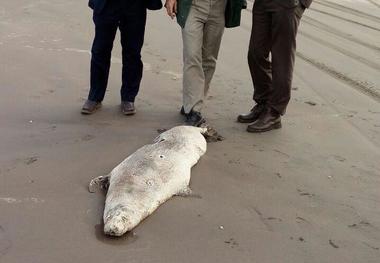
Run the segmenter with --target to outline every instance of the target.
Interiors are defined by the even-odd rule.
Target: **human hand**
[[[177,10],[177,0],[166,0],[165,6],[167,11],[167,13],[172,19],[176,16]]]

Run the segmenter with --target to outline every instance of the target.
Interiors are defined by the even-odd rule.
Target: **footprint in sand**
[[[239,244],[234,238],[230,238],[230,239],[224,241],[224,243],[230,245],[231,248],[235,248],[235,247],[239,246]]]
[[[346,158],[342,157],[338,155],[334,155],[335,160],[340,161],[338,162],[342,162],[346,161]]]
[[[334,241],[330,239],[329,242],[329,244],[333,247],[337,249],[338,248],[340,247],[338,245],[334,243]]]
[[[304,196],[312,197],[316,196],[313,194],[300,189],[297,189],[297,193],[298,192],[300,196]]]
[[[84,135],[81,139],[83,141],[89,141],[95,138],[95,136],[94,135],[86,134],[88,135]]]
[[[26,158],[24,161],[25,164],[28,165],[29,165],[37,161],[38,161],[38,156],[31,156],[33,157]]]
[[[9,250],[11,248],[12,244],[5,231],[3,227],[0,224],[0,258],[6,254]]]
[[[306,101],[305,103],[311,106],[315,106],[318,104],[316,102],[310,101]]]

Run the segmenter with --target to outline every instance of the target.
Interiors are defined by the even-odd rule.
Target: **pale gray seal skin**
[[[92,180],[89,186],[90,193],[94,191],[94,186],[99,186],[108,190],[106,198],[104,214],[103,218],[104,222],[104,233],[113,236],[120,236],[131,230],[136,226],[145,218],[151,214],[163,203],[175,195],[186,195],[191,193],[189,186],[191,173],[191,169],[205,153],[207,148],[207,144],[203,135],[208,129],[202,128],[186,126],[177,126],[161,134],[155,139],[153,144],[146,145],[138,150],[113,169],[109,175],[96,178]]]

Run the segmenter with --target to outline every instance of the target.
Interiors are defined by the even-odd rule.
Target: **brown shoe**
[[[250,123],[254,122],[258,119],[260,115],[265,109],[265,104],[256,104],[251,110],[250,112],[246,114],[242,114],[238,116],[237,121],[241,123]]]
[[[266,108],[264,112],[262,112],[259,118],[254,122],[247,127],[247,131],[253,133],[257,133],[269,131],[275,129],[279,129],[282,127],[281,122],[281,115],[273,109],[269,108]]]
[[[121,109],[123,114],[126,115],[134,115],[136,112],[136,108],[135,110],[134,104],[133,102],[123,101],[121,104]]]
[[[81,112],[82,114],[87,115],[93,114],[95,112],[99,109],[100,109],[102,105],[101,102],[92,101],[87,99],[83,106]]]

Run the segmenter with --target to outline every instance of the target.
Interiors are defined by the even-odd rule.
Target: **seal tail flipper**
[[[209,127],[210,126],[206,123],[201,124],[198,128],[200,129],[200,133],[203,135],[207,134]]]
[[[89,184],[88,189],[90,193],[92,193],[96,192],[99,188],[105,191],[107,191],[109,186],[109,180],[110,176],[108,175],[104,176],[100,176],[93,179]]]
[[[204,123],[206,124],[202,124],[201,127],[202,128],[201,133],[204,137],[208,143],[213,142],[222,141],[226,139],[218,133],[214,128],[209,125],[210,124]]]

